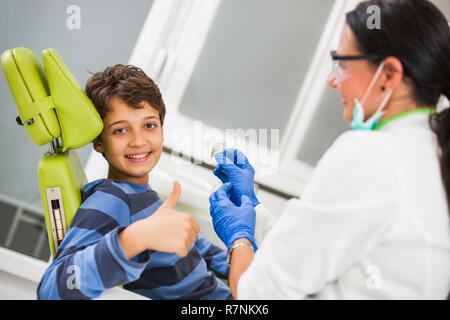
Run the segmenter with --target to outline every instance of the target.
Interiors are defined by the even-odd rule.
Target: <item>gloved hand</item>
[[[224,184],[215,192],[209,197],[210,205],[210,213],[212,217],[214,229],[217,234],[227,247],[229,249],[235,240],[241,238],[247,238],[252,244],[255,251],[257,249],[254,236],[255,232],[256,213],[252,202],[248,196],[242,194],[241,201],[241,206],[237,206],[229,199],[232,187],[232,184],[228,182]]]
[[[232,202],[237,206],[241,206],[241,198],[243,194],[249,197],[255,207],[260,203],[255,194],[254,189],[254,177],[255,171],[244,154],[240,150],[234,149],[225,149],[225,150],[214,155],[218,164],[213,172],[223,183],[230,182],[232,183],[231,198]]]

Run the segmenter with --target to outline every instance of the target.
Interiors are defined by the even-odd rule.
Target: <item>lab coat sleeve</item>
[[[267,235],[248,269],[242,275],[238,283],[237,295],[239,299],[302,299],[319,292],[332,282],[337,280],[344,271],[370,251],[396,218],[400,194],[398,167],[391,152],[379,137],[380,133],[350,131],[340,136],[319,162],[314,171],[300,200],[294,199],[289,200],[284,210]]]
[[[275,223],[277,219],[275,215],[269,211],[266,207],[259,203],[255,208],[256,213],[255,234],[255,241],[257,246],[259,247],[271,228]]]

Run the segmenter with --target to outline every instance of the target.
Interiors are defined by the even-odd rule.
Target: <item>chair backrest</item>
[[[90,100],[86,95],[56,50],[52,49],[46,49],[42,52],[44,68],[33,52],[26,48],[7,49],[1,56],[1,64],[9,87],[17,107],[19,114],[15,121],[25,127],[32,141],[40,146],[49,143],[50,147],[39,162],[38,169],[39,186],[45,217],[51,252],[53,257],[65,234],[81,202],[81,190],[87,181],[82,164],[76,151],[71,149],[79,148],[90,142],[99,135],[103,127],[101,118]]]

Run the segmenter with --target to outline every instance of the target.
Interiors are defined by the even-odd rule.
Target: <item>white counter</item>
[[[36,300],[36,290],[40,280],[48,265],[48,263],[42,261],[20,253],[1,247],[0,248],[0,300]],[[105,291],[96,299],[105,300],[141,300],[146,298],[123,289],[117,288],[113,288]]]

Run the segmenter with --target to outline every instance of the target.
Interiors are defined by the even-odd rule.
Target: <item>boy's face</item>
[[[159,160],[162,152],[162,146],[164,139],[158,111],[145,101],[142,102],[143,108],[138,109],[127,105],[123,100],[116,96],[110,99],[110,110],[103,119],[104,127],[102,132],[99,137],[94,140],[94,149],[100,153],[104,153],[109,165],[108,178],[121,180],[133,183],[144,185],[148,185],[148,174],[155,166]]]

